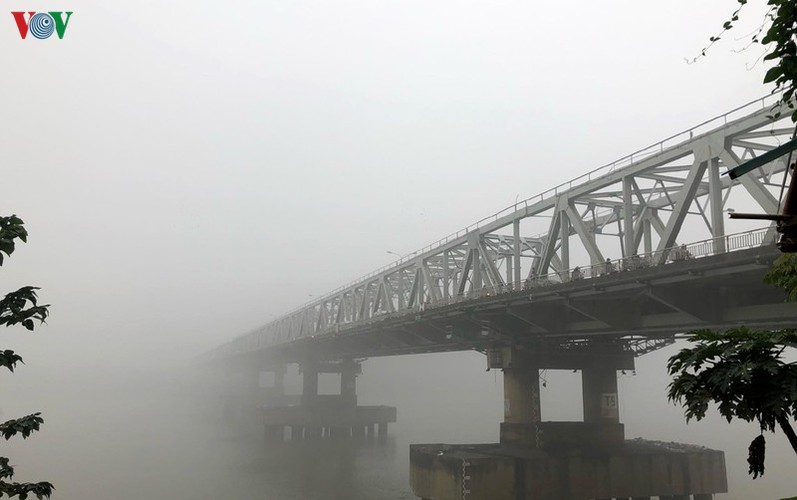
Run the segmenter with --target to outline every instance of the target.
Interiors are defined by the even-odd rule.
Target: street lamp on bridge
[[[398,253],[393,251],[387,250],[386,252],[387,254],[391,254],[399,257],[399,259],[403,259],[408,256],[413,254],[406,254],[402,255]]]

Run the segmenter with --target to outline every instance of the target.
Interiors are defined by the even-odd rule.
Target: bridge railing
[[[671,247],[663,250],[640,254],[614,260],[608,259],[603,263],[587,266],[577,266],[569,269],[538,276],[532,276],[522,281],[484,287],[480,290],[474,290],[431,304],[423,304],[423,308],[450,304],[500,294],[521,291],[526,291],[623,272],[632,271],[664,265],[668,263],[691,260],[775,243],[774,232],[768,228],[762,228]]]
[[[422,313],[428,310],[468,301],[473,301],[504,294],[519,293],[534,293],[534,291],[566,283],[592,279],[603,276],[661,266],[746,249],[753,248],[775,243],[775,232],[768,227],[695,242],[645,254],[607,261],[592,266],[578,266],[565,270],[536,277],[533,276],[522,281],[484,287],[479,290],[473,290],[460,295],[450,296],[432,303],[427,302],[414,307],[388,313],[380,314],[372,318],[354,323],[331,325],[324,330],[315,332],[315,335],[335,334],[370,323],[408,315]],[[210,357],[223,357],[278,344],[289,340],[278,341],[273,338],[258,340],[258,335],[254,334],[241,337],[216,349]]]

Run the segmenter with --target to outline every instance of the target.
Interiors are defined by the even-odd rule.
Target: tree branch
[[[781,428],[786,435],[795,453],[797,453],[797,435],[793,429],[788,419],[784,416],[780,416],[775,418],[776,419]]]
[[[23,438],[27,438],[31,433],[39,430],[41,424],[44,422],[40,412],[16,419],[8,420],[0,425],[0,435],[7,440],[17,434],[22,434]]]

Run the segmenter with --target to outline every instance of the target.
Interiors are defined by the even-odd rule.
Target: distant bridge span
[[[784,119],[772,120],[774,96],[745,105],[512,206],[344,286],[212,351],[211,358],[255,357],[295,363],[309,356],[320,360],[487,348],[491,345],[543,342],[573,348],[594,337],[622,339],[625,346],[640,354],[669,343],[676,334],[697,328],[728,328],[742,323],[761,328],[781,328],[797,322],[797,307],[783,303],[783,293],[761,282],[764,272],[777,255],[774,227],[759,222],[725,220],[725,212],[733,209],[777,213],[779,191],[788,170],[782,158],[734,181],[721,174],[747,160],[770,150],[789,139],[792,128]]]

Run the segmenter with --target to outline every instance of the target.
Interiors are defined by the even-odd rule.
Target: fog
[[[4,390],[3,417],[34,410],[43,410],[46,420],[41,432],[26,441],[14,440],[4,446],[17,465],[20,478],[52,480],[57,489],[55,498],[103,498],[124,500],[141,498],[208,499],[224,498],[293,499],[410,499],[408,444],[430,442],[463,443],[496,442],[503,409],[503,381],[499,371],[486,372],[484,356],[477,353],[453,353],[368,360],[363,367],[363,374],[358,380],[359,403],[398,405],[398,422],[391,428],[388,443],[380,445],[343,442],[265,444],[260,432],[243,433],[203,410],[202,394],[190,389],[192,378],[188,372],[153,369],[106,370],[101,373],[89,369],[33,370],[25,367]],[[759,432],[754,424],[727,423],[713,413],[704,422],[685,424],[680,409],[666,403],[664,363],[678,345],[638,358],[636,374],[629,372],[619,377],[621,420],[626,425],[626,437],[696,443],[725,450],[730,492],[717,498],[782,498],[793,492],[794,456],[782,435],[768,435],[767,474],[753,482],[747,475],[747,444]],[[558,371],[543,372],[542,407],[544,420],[580,420],[580,375]],[[289,374],[288,385],[296,392],[296,379]]]
[[[46,423],[34,437],[0,444],[17,466],[17,480],[52,480],[56,499],[413,498],[408,485],[408,443],[497,441],[503,406],[501,374],[487,371],[483,356],[475,352],[369,359],[357,381],[360,403],[397,405],[399,416],[386,446],[309,450],[265,447],[260,436],[235,432],[204,411],[213,406],[196,377],[207,369],[196,361],[202,353],[348,281],[421,247],[492,212],[767,93],[760,46],[740,51],[763,16],[760,6],[750,6],[741,24],[705,57],[688,65],[735,7],[734,2],[490,2],[347,1],[331,2],[121,2],[8,0],[7,10],[74,10],[65,39],[21,40],[10,15],[0,23],[3,111],[0,121],[0,213],[22,216],[32,236],[0,269],[6,291],[27,284],[41,286],[41,300],[51,305],[51,319],[32,334],[16,328],[4,332],[3,348],[18,350],[26,363],[0,385],[2,419],[42,410]],[[620,409],[627,436],[698,443],[726,452],[731,499],[792,496],[795,459],[780,434],[768,438],[767,474],[754,482],[746,474],[746,451],[757,427],[711,418],[686,425],[680,409],[666,402],[666,359],[677,346],[639,358],[636,373],[620,378]],[[547,373],[542,397],[543,419],[580,419],[580,379],[570,373]]]

